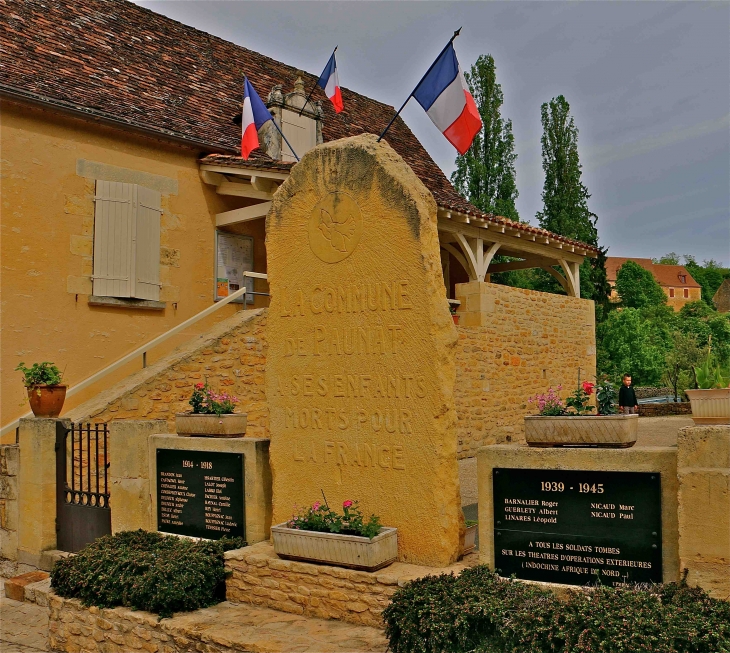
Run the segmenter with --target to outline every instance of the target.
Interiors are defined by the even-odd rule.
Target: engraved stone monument
[[[358,500],[365,513],[378,513],[384,525],[398,527],[399,560],[435,566],[445,566],[458,559],[463,522],[460,505],[453,394],[455,370],[452,352],[458,338],[446,302],[440,262],[435,201],[416,175],[388,145],[368,135],[327,143],[307,153],[275,196],[267,221],[267,255],[271,302],[268,321],[269,343],[266,383],[271,419],[270,457],[273,477],[273,524],[290,519],[295,506],[306,506],[326,496],[329,505],[339,509],[345,499]]]

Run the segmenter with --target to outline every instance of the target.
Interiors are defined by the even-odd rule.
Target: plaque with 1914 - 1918
[[[157,449],[157,497],[158,531],[214,540],[224,537],[245,537],[244,508],[244,487],[243,454],[187,450]]]
[[[660,473],[551,470],[494,468],[493,475],[495,567],[502,576],[514,576],[521,579],[576,585],[601,584],[610,585],[662,581],[661,514],[661,482]]]

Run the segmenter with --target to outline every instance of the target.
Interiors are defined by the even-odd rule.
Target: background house
[[[615,285],[618,272],[622,265],[630,260],[639,265],[652,274],[667,296],[667,304],[677,312],[688,302],[701,300],[701,286],[693,278],[684,266],[678,265],[663,265],[653,263],[651,259],[646,258],[607,257],[606,262],[607,279],[612,288],[611,301],[620,301],[615,289]]]

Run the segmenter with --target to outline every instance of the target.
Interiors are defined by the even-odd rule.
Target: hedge
[[[120,606],[157,613],[162,617],[169,617],[175,612],[196,610],[225,600],[225,585],[224,552],[247,544],[241,538],[223,539],[216,541],[196,541],[139,530],[122,532],[100,538],[83,549],[76,555],[57,561],[51,573],[51,587],[62,597],[80,599],[84,605],[105,608]]]
[[[425,577],[414,581],[397,591],[383,614],[391,651],[395,653],[677,653],[730,653],[730,602],[713,599],[700,589],[679,583],[611,588],[603,586],[572,592],[567,600],[557,599],[553,593],[536,586],[501,578],[484,565],[463,570],[460,576],[446,575]]]

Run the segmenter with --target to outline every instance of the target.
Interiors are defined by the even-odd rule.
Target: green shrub
[[[189,611],[215,604],[225,599],[224,551],[246,546],[241,538],[212,541],[196,541],[139,530],[122,532],[100,538],[80,551],[77,555],[59,560],[51,571],[51,583],[55,592],[63,597],[80,599],[84,605],[105,608],[120,606],[157,613],[162,617],[170,617],[174,612]]]
[[[730,653],[730,603],[710,598],[701,590],[678,584],[618,588],[598,587],[588,591],[577,591],[566,601],[558,600],[550,591],[534,586],[500,578],[483,565],[463,571],[460,576],[446,575],[423,578],[412,582],[397,591],[383,614],[391,650],[395,653],[634,653],[642,651],[657,653]]]

